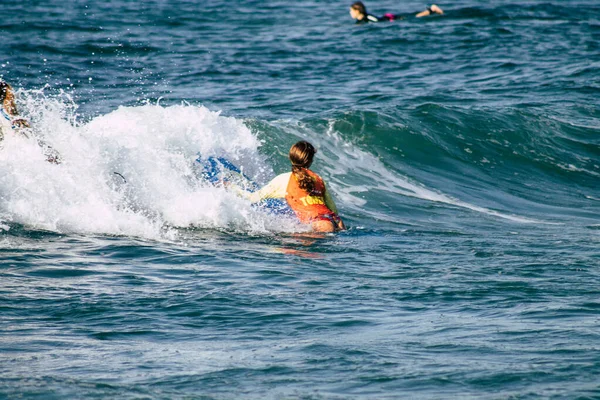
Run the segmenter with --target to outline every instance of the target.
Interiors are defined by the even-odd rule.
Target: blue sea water
[[[328,399],[507,399],[600,399],[600,4],[591,0],[555,1],[461,0],[440,4],[446,15],[423,19],[409,17],[425,7],[422,2],[367,1],[370,13],[406,13],[404,21],[355,26],[344,2],[227,1],[26,1],[1,3],[0,76],[18,89],[20,112],[32,122],[32,135],[61,153],[62,165],[49,164],[34,138],[6,137],[0,150],[0,398],[57,399],[71,398]],[[227,156],[261,184],[289,168],[286,151],[298,139],[310,140],[319,150],[313,168],[324,177],[350,230],[333,235],[314,235],[291,219],[267,214],[222,188],[211,187],[199,175],[194,161],[199,154]]]

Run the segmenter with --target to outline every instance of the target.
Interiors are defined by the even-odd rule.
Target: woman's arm
[[[422,17],[429,16],[435,14],[443,14],[443,10],[438,6],[434,4],[433,4],[425,10],[416,14],[416,17]]]
[[[332,211],[337,214],[338,212],[337,208],[334,201],[326,187],[325,183],[324,182],[325,188],[325,196],[324,194],[325,205]]]
[[[258,191],[252,192],[245,191],[237,187],[233,188],[239,196],[247,199],[254,203],[260,202],[262,200],[272,198],[285,198],[288,184],[292,172],[279,175]]]
[[[324,197],[326,206],[337,215],[338,211],[333,199],[326,187],[325,189],[325,195]],[[346,227],[339,215],[338,216],[339,221],[337,223],[336,229],[339,230],[346,230]]]

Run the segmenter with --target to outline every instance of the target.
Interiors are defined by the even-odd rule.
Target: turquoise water
[[[600,7],[595,1],[459,1],[442,5],[446,16],[355,26],[344,3],[224,1],[74,2],[15,2],[2,5],[0,75],[19,89],[19,107],[34,126],[32,135],[61,152],[62,165],[48,164],[35,141],[7,136],[0,153],[0,398],[108,398],[299,399],[600,398],[599,314],[600,249]],[[207,185],[194,167],[197,154],[228,156],[261,184],[289,168],[286,151],[298,139],[308,139],[320,149],[313,168],[326,179],[349,230],[335,235],[313,235],[293,220],[266,214],[225,190]],[[374,15],[422,10],[422,2],[367,2]]]

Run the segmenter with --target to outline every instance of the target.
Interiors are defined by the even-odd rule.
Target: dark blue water
[[[42,150],[33,139],[6,137],[0,151],[0,398],[76,398],[331,399],[354,398],[592,399],[600,397],[600,107],[600,5],[594,1],[459,1],[442,5],[445,16],[357,26],[350,20],[347,3],[238,1],[58,2],[16,1],[1,5],[0,76],[19,89],[19,107],[34,127],[31,135],[58,150],[64,162],[59,166],[45,162]],[[261,183],[288,169],[287,150],[298,139],[307,139],[320,148],[313,168],[326,179],[349,230],[335,235],[312,235],[292,220],[268,215],[223,189],[209,187],[194,171],[197,154],[225,154]],[[410,13],[424,9],[422,2],[367,2],[370,13]]]

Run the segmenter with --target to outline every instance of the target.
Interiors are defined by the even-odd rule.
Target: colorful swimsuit
[[[300,188],[299,183],[295,175],[292,174],[287,185],[285,198],[290,207],[294,211],[301,222],[308,223],[319,220],[332,220],[332,218],[337,218],[337,214],[327,204],[326,194],[327,192],[323,179],[315,173],[309,170],[305,170],[314,181],[314,188],[311,194],[304,189]],[[332,206],[335,210],[335,205]]]
[[[274,198],[285,198],[290,207],[296,214],[300,221],[304,223],[310,223],[315,221],[324,220],[330,221],[335,224],[340,221],[335,203],[329,194],[322,178],[314,172],[307,170],[308,174],[315,180],[315,188],[311,194],[300,188],[295,176],[290,172],[279,175],[261,189],[252,193],[245,192],[241,194],[253,202],[258,202],[265,199]]]

